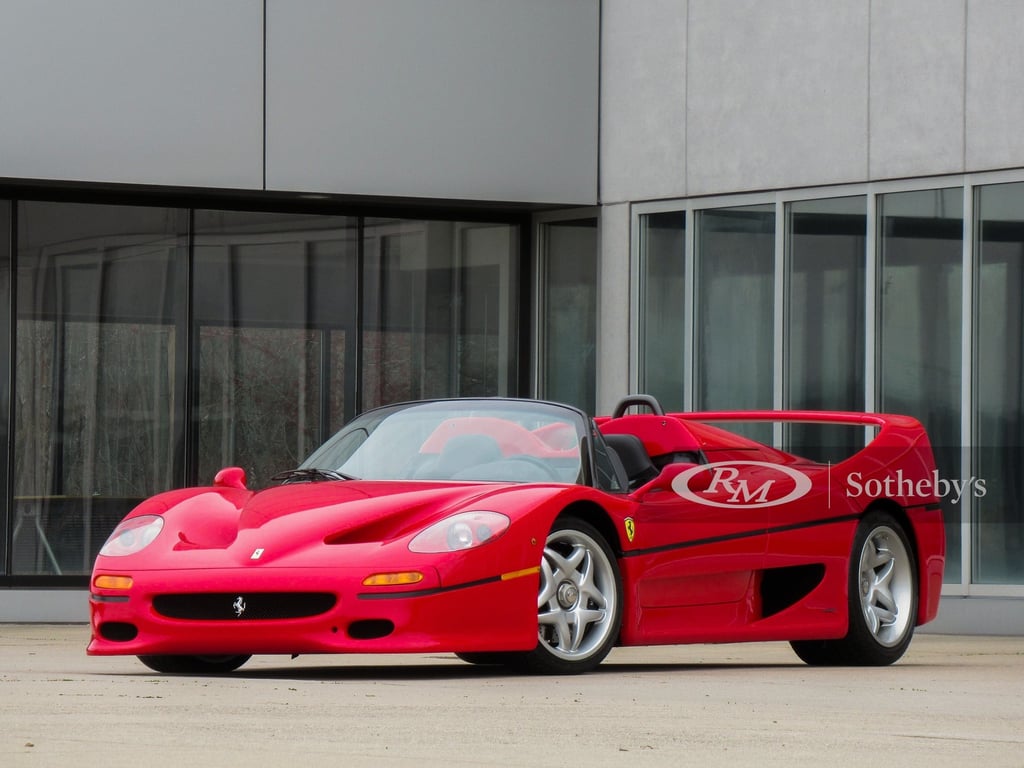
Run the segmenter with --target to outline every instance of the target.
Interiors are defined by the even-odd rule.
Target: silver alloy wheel
[[[603,649],[610,634],[617,631],[616,622],[618,597],[615,570],[604,549],[590,536],[578,530],[554,530],[549,536],[543,553],[538,604],[539,642],[553,655],[569,661],[580,661]]]
[[[913,624],[914,586],[913,562],[902,539],[896,531],[885,525],[878,525],[866,538],[860,554],[858,588],[861,608],[868,630],[878,644],[890,648],[900,644]]]

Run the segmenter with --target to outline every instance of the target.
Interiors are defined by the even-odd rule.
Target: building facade
[[[536,395],[605,411],[625,392],[650,391],[671,409],[819,408],[907,412],[923,420],[936,446],[950,548],[941,626],[955,631],[1024,632],[1024,341],[1024,106],[1016,96],[1024,82],[1024,8],[1014,0],[776,0],[547,0],[329,1],[239,0],[73,4],[9,0],[0,9],[0,301],[0,409],[0,620],[84,619],[86,573],[111,524],[142,496],[206,479],[226,463],[243,465],[256,485],[296,462],[354,412],[394,400],[449,394]],[[856,447],[863,435],[819,431],[769,432],[762,437],[826,459]]]

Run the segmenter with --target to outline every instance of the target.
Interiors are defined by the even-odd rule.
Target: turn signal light
[[[409,571],[411,572],[380,573],[369,576],[362,582],[364,586],[394,586],[415,584],[423,580],[424,576],[421,572]]]
[[[100,589],[123,590],[123,591],[130,590],[133,584],[133,579],[129,576],[100,575],[95,578],[93,583],[96,588]]]

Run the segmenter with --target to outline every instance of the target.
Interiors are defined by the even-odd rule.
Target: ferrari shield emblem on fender
[[[629,517],[625,519],[624,524],[626,534],[629,541],[632,542],[635,536],[636,528],[633,518]]]

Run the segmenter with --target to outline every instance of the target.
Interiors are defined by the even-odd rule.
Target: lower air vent
[[[390,620],[382,619],[369,619],[356,621],[350,624],[348,628],[348,635],[354,639],[363,640],[379,639],[388,635],[394,631],[394,624]]]
[[[764,571],[761,583],[762,617],[766,618],[778,613],[795,604],[812,592],[821,583],[825,573],[825,565],[818,563],[770,569]]]
[[[138,631],[135,625],[123,622],[104,622],[99,625],[98,630],[100,636],[108,641],[117,642],[128,642],[135,639],[138,635]]]
[[[231,593],[196,593],[159,595],[154,598],[153,605],[156,612],[167,618],[215,621],[219,620],[250,621],[303,618],[322,614],[332,609],[337,601],[336,596],[330,593],[296,592],[271,593],[265,592],[235,592]]]

